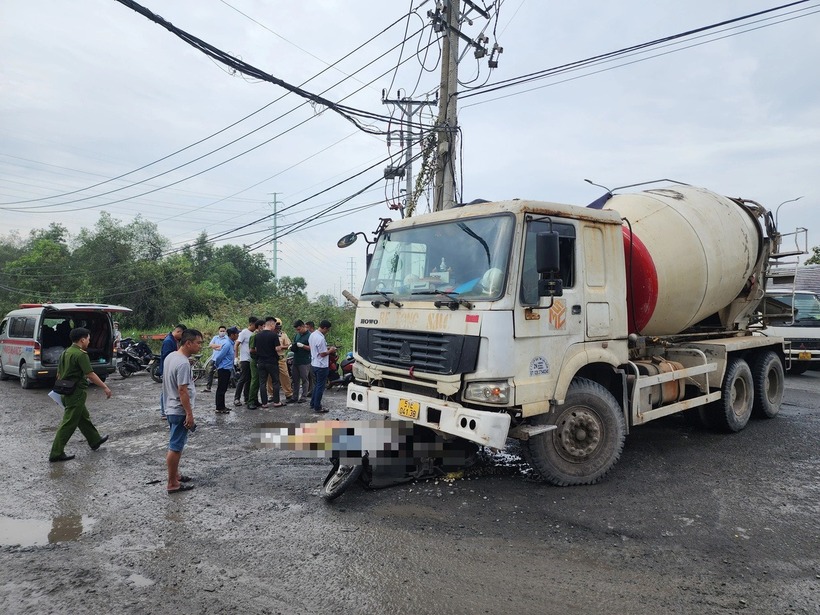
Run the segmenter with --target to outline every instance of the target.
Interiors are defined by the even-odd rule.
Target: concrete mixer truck
[[[356,305],[354,381],[347,390],[347,407],[410,422],[446,441],[504,448],[508,438],[520,439],[525,456],[542,479],[556,485],[592,484],[602,479],[619,459],[629,430],[655,419],[684,411],[705,424],[732,433],[743,429],[752,415],[768,419],[778,414],[784,389],[784,340],[751,333],[757,307],[764,294],[768,261],[778,257],[779,236],[768,211],[753,201],[726,197],[688,185],[674,185],[637,193],[610,195],[587,207],[523,200],[474,204],[394,222],[384,221],[368,248],[368,272]],[[352,233],[338,242],[346,248],[362,233]]]

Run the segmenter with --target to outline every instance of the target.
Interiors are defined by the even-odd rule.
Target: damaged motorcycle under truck
[[[415,434],[428,432],[446,443],[466,442],[502,450],[510,437],[521,441],[523,454],[543,480],[558,486],[596,484],[619,460],[629,430],[653,420],[684,411],[706,426],[728,432],[742,431],[751,417],[771,418],[778,414],[784,391],[785,348],[783,339],[754,333],[748,327],[761,318],[756,309],[764,295],[770,265],[789,253],[779,253],[782,238],[769,211],[754,201],[724,196],[682,183],[636,193],[605,195],[587,207],[523,200],[472,204],[398,221],[383,220],[372,241],[359,231],[339,239],[338,247],[349,247],[361,234],[368,243],[368,272],[356,308],[354,381],[347,389],[347,407],[412,423]]]

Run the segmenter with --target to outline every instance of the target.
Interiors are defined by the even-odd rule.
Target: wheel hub
[[[599,445],[601,438],[601,431],[600,426],[594,415],[589,410],[574,410],[559,427],[559,437],[565,451],[573,458],[583,458],[589,456]]]

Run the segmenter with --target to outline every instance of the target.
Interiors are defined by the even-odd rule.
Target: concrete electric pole
[[[401,168],[389,167],[385,170],[385,180],[403,176],[406,182],[404,211],[412,211],[414,205],[412,201],[414,194],[412,167],[413,145],[423,139],[423,132],[420,126],[420,119],[421,113],[425,106],[433,106],[435,101],[415,101],[408,97],[403,97],[399,99],[386,99],[383,94],[382,103],[396,105],[403,114],[403,127],[400,133],[400,146],[405,150],[405,163]],[[417,136],[413,130],[413,115],[419,115],[419,128]],[[390,138],[388,134],[388,145]]]
[[[457,150],[458,125],[457,110],[459,49],[459,39],[463,39],[467,45],[465,52],[472,48],[476,59],[480,59],[488,56],[486,45],[489,39],[482,33],[474,39],[459,30],[462,19],[470,25],[474,24],[470,16],[474,11],[489,23],[492,15],[471,0],[444,0],[442,10],[428,11],[428,15],[433,21],[434,28],[442,33],[442,65],[439,95],[439,112],[436,128],[437,135],[436,168],[434,183],[434,212],[451,208],[456,205],[455,175],[455,154]],[[487,59],[490,70],[498,66],[498,56],[504,50],[495,42]],[[466,7],[463,15],[460,9],[462,2]]]
[[[458,52],[459,0],[449,0],[444,7],[444,16],[440,22],[442,34],[442,57],[441,78],[439,94],[439,114],[437,124],[437,162],[434,183],[434,212],[451,208],[455,205],[455,184],[454,169],[457,134],[457,114]]]

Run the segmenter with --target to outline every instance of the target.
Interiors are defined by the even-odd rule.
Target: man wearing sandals
[[[166,457],[168,473],[167,492],[170,494],[193,489],[192,485],[185,484],[192,479],[179,473],[179,465],[182,452],[189,433],[196,426],[193,414],[196,392],[191,365],[189,360],[191,356],[200,352],[203,341],[202,334],[196,329],[186,329],[181,336],[178,350],[169,354],[165,360],[163,367],[163,395],[165,399],[165,411],[170,428],[169,448]]]

